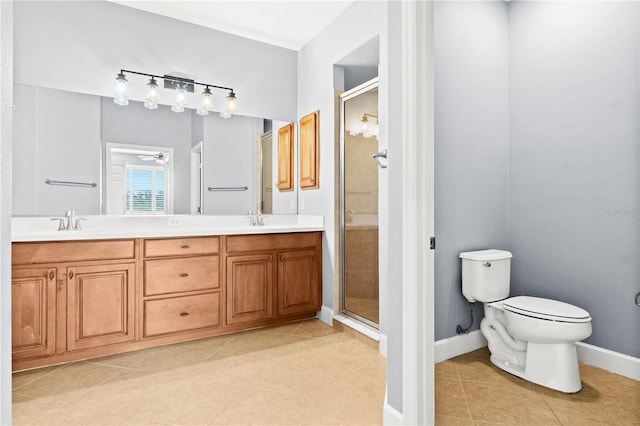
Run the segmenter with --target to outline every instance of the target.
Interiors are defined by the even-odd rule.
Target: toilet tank
[[[501,250],[490,249],[488,250],[474,251],[459,253],[462,260],[462,292],[469,302],[491,302],[504,299],[509,296],[510,288],[510,268],[512,253]]]

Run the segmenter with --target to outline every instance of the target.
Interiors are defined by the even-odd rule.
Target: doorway
[[[341,277],[341,313],[378,330],[380,319],[379,308],[379,217],[378,164],[374,160],[378,154],[378,79],[376,78],[340,95],[341,124],[340,129],[340,199]]]
[[[203,141],[202,141],[191,148],[191,182],[190,187],[191,191],[190,214],[203,214],[203,175],[202,171],[203,153]]]

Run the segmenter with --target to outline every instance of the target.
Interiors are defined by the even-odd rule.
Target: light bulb
[[[144,106],[149,109],[154,109],[158,108],[159,95],[157,82],[153,76],[147,85],[147,93],[145,102]]]
[[[371,137],[368,123],[368,119],[366,115],[363,115],[361,122],[361,126],[360,133],[362,133],[365,137],[366,138]],[[369,134],[369,136],[366,135]]]
[[[230,114],[236,113],[237,109],[237,99],[234,92],[230,91],[228,96],[227,97],[226,106],[225,111]]]
[[[207,86],[203,92],[202,93],[202,99],[201,104],[197,111],[196,110],[197,114],[204,116],[208,115],[212,107],[212,95],[211,91],[208,86]]]
[[[179,83],[176,92],[176,97],[175,102],[171,109],[175,112],[180,113],[184,111],[184,107],[187,105],[187,101],[185,85]]]
[[[128,100],[128,82],[123,73],[122,72],[117,75],[114,102],[119,105],[128,105],[129,101]]]

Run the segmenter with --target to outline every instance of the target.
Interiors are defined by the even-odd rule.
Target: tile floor
[[[13,424],[72,425],[153,425],[178,424],[242,425],[257,424],[370,425],[381,424],[385,384],[386,362],[371,342],[354,332],[341,332],[315,319],[276,327],[234,334],[14,374],[13,379]],[[581,363],[583,390],[576,394],[564,394],[538,386],[501,371],[490,363],[487,348],[436,364],[436,425],[475,425],[506,424],[529,425],[640,425],[640,383]]]
[[[72,425],[141,425],[186,424],[210,425],[287,424],[381,424],[386,378],[386,360],[374,347],[351,334],[338,331],[317,320],[309,320],[276,327],[239,333],[75,363],[17,373],[13,377],[13,424]]]
[[[490,363],[488,350],[485,348],[436,364],[436,425],[478,425],[501,424],[532,425],[640,425],[640,382],[629,379],[586,364],[580,364],[583,389],[575,394],[565,394],[533,384],[502,371]]]

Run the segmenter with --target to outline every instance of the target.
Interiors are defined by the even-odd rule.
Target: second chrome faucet
[[[81,226],[80,221],[87,220],[86,218],[75,218],[75,210],[68,210],[65,214],[65,218],[54,218],[50,219],[59,221],[58,231],[68,230],[75,231],[80,231],[82,230]]]

